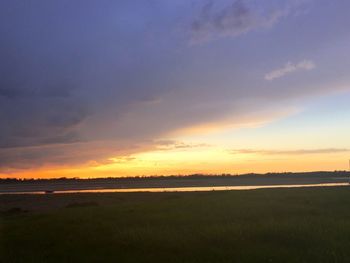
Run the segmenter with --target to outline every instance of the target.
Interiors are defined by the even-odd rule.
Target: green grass
[[[0,197],[3,211],[0,226],[0,262],[153,262],[196,262],[200,263],[211,262],[350,262],[350,188],[345,187],[337,188],[275,189],[197,193],[128,193],[94,194],[6,197]],[[58,204],[35,210],[35,205],[30,202]],[[17,209],[4,208],[6,204],[24,209],[30,204],[31,209],[28,213]]]

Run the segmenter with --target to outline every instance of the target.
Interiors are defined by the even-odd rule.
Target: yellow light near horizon
[[[177,150],[163,150],[147,152],[134,155],[132,160],[124,162],[117,162],[106,165],[93,168],[97,171],[101,171],[105,172],[116,171],[129,173],[132,171],[138,175],[148,175],[155,174],[159,175],[163,174],[192,173],[199,170],[202,171],[204,167],[207,169],[209,164],[221,165],[230,158],[222,149],[212,149],[208,150],[198,149],[191,149],[181,150],[175,149]]]
[[[173,149],[167,149],[145,152],[130,156],[120,157],[111,157],[108,162],[101,164],[95,162],[91,162],[85,165],[70,167],[45,167],[40,169],[30,170],[20,170],[11,174],[0,174],[2,178],[12,177],[21,178],[43,178],[76,177],[86,178],[107,177],[141,176],[160,175],[173,175],[180,174],[184,175],[197,173],[210,174],[217,174],[226,173],[237,174],[255,172],[261,173],[272,172],[286,172],[290,171],[294,172],[324,170],[347,170],[347,153],[342,152],[329,154],[279,154],[245,153],[233,153],[223,147],[193,147],[195,148]]]

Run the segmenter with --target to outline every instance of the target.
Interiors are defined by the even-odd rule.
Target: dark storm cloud
[[[28,1],[24,2],[16,1],[2,1],[0,8],[1,23],[0,28],[1,39],[0,48],[0,121],[1,125],[0,134],[0,147],[15,147],[32,146],[59,143],[69,143],[84,140],[79,130],[79,125],[94,113],[108,111],[112,107],[115,115],[131,101],[143,100],[149,96],[149,92],[140,90],[130,76],[137,71],[137,66],[127,66],[129,51],[124,48],[127,44],[121,35],[128,34],[110,20],[112,17],[104,18],[105,13],[100,13],[101,10],[107,12],[110,3],[105,2],[102,9],[91,1]],[[138,65],[143,63],[142,53],[138,57]],[[143,78],[145,72],[137,77]],[[125,4],[121,3],[119,7],[123,8]]]
[[[164,87],[154,78],[155,72],[161,73],[163,66],[155,62],[162,58],[157,54],[161,50],[158,46],[154,53],[147,52],[151,43],[147,41],[146,22],[151,19],[153,14],[149,12],[154,5],[123,1],[48,1],[44,0],[32,1],[20,1],[4,0],[0,4],[0,168],[13,167],[34,167],[46,164],[56,165],[82,163],[92,160],[101,162],[110,155],[119,154],[121,150],[138,148],[126,136],[127,146],[112,141],[119,141],[119,119],[131,105],[141,103],[152,103],[158,90]],[[144,135],[140,132],[137,137],[142,141]],[[94,141],[111,140],[106,144]]]
[[[77,80],[75,76],[77,72],[77,65],[74,61],[74,56],[69,58],[65,52],[58,50],[60,38],[53,35],[49,32],[54,29],[47,20],[45,8],[39,0],[37,7],[32,2],[4,1],[1,5],[1,19],[7,22],[0,25],[0,31],[2,39],[0,46],[0,121],[1,125],[0,134],[0,148],[6,148],[41,145],[48,143],[65,143],[80,140],[74,128],[88,116],[87,108],[83,101],[73,93],[77,88]],[[43,16],[40,22],[39,16]],[[37,13],[34,11],[38,7]]]

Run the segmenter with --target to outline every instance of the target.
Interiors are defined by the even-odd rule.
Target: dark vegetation
[[[32,195],[0,195],[1,222],[0,227],[0,262],[153,262],[334,262],[350,262],[350,187],[317,188],[271,189],[244,191],[201,192],[193,193],[117,193]]]

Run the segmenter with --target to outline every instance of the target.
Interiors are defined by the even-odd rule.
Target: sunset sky
[[[96,177],[206,173],[211,174],[232,173],[337,170],[347,170],[350,154],[350,0],[220,0],[216,1],[204,0],[51,0],[2,0],[0,6],[0,178]]]

